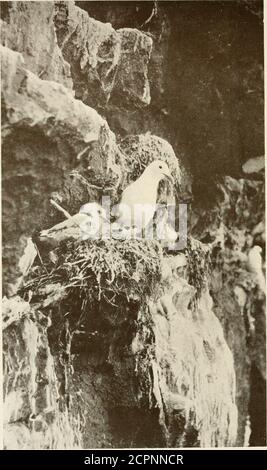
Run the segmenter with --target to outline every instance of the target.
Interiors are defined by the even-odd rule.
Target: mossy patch
[[[208,284],[210,276],[211,270],[211,266],[210,249],[208,245],[205,245],[197,240],[193,239],[192,237],[188,237],[187,246],[185,252],[187,259],[187,273],[188,283],[196,288],[196,293],[195,297],[196,301],[200,298],[201,294]]]

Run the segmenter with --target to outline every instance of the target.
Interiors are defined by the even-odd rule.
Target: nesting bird
[[[121,200],[116,209],[118,218],[116,222],[121,225],[132,226],[136,226],[139,231],[145,228],[152,221],[156,208],[157,197],[159,182],[166,177],[172,184],[174,182],[168,166],[164,161],[156,160],[149,164],[142,174],[137,180],[126,187],[122,194]]]
[[[88,203],[81,207],[80,211],[72,216],[70,216],[60,223],[46,230],[41,231],[39,237],[40,242],[51,242],[56,245],[62,241],[69,239],[80,239],[85,240],[91,238],[99,238],[101,235],[101,229],[103,220],[105,217],[105,211],[98,203]]]
[[[103,226],[106,221],[106,213],[103,207],[96,203],[87,203],[81,207],[79,213],[87,216],[87,218],[82,222],[80,226],[82,233],[82,240],[93,239],[98,239],[102,237],[103,231]]]

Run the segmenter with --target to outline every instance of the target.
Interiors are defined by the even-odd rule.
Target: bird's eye
[[[162,165],[159,165],[159,169],[162,169]]]

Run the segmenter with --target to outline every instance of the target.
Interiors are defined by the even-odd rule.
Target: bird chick
[[[103,207],[98,204],[99,203],[87,203],[81,207],[79,213],[86,216],[80,225],[80,227],[82,234],[82,240],[93,239],[98,239],[102,237],[103,233],[103,227],[106,221],[106,213]]]
[[[38,238],[40,242],[50,242],[56,245],[61,242],[67,239],[79,239],[81,236],[81,231],[80,226],[87,220],[88,216],[85,214],[78,213],[66,219],[62,222],[57,224],[50,228],[41,231]]]
[[[51,242],[55,245],[67,239],[83,240],[99,238],[101,234],[102,224],[105,217],[105,211],[98,203],[87,203],[80,208],[79,212],[50,228],[45,230],[42,230],[39,235],[39,240],[42,242]]]

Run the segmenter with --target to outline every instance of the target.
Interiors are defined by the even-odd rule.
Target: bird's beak
[[[164,173],[164,175],[174,186],[174,180],[171,174],[169,173]]]

